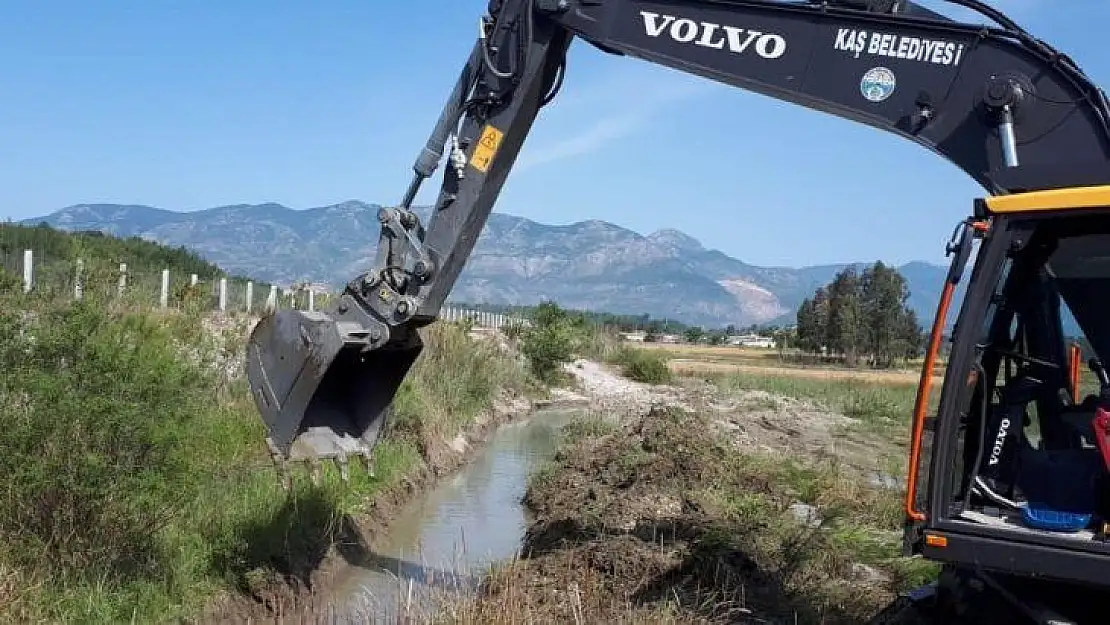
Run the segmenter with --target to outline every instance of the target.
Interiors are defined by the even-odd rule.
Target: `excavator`
[[[345,475],[353,457],[368,463],[389,419],[393,398],[423,348],[419,330],[434,322],[471,252],[534,122],[563,86],[568,47],[577,39],[610,56],[632,57],[885,131],[916,143],[952,163],[983,187],[946,244],[950,265],[929,338],[910,427],[904,501],[903,555],[932,561],[939,572],[934,581],[902,596],[872,620],[877,623],[1110,623],[1110,377],[1102,363],[1110,352],[1110,258],[1110,103],[1071,58],[1025,30],[1002,12],[977,0],[936,0],[969,16],[965,22],[909,0],[491,0],[478,21],[477,38],[427,142],[415,160],[413,178],[398,205],[379,210],[380,237],[373,268],[351,279],[327,311],[272,310],[256,325],[247,344],[247,376],[275,463],[335,461]],[[446,152],[442,181],[426,224],[412,208],[419,187],[438,170]],[[1082,379],[1098,381],[1084,394]],[[954,307],[957,287],[966,291]]]

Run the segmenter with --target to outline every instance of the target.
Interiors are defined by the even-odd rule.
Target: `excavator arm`
[[[381,433],[395,395],[423,347],[417,329],[434,321],[462,270],[540,110],[553,101],[563,81],[568,47],[578,38],[609,54],[634,57],[887,131],[924,146],[959,167],[993,195],[1035,190],[1110,183],[1110,107],[1105,96],[1068,57],[1033,37],[996,10],[972,0],[948,0],[994,21],[993,25],[963,24],[905,0],[786,1],[782,0],[493,0],[479,22],[477,39],[429,139],[416,160],[413,179],[398,206],[380,210],[381,233],[375,267],[351,280],[330,311],[272,310],[255,328],[248,344],[247,369],[251,390],[268,430],[268,440],[276,460],[335,458],[344,469],[349,456],[369,457]],[[411,208],[421,184],[436,172],[446,154],[441,187],[426,225]]]

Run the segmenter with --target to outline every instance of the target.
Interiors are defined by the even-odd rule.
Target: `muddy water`
[[[335,622],[395,622],[400,614],[418,618],[429,614],[441,599],[472,590],[492,562],[512,559],[518,552],[528,521],[521,501],[531,472],[554,453],[559,429],[583,411],[575,408],[543,408],[532,414],[528,419],[500,427],[477,456],[456,475],[445,479],[434,489],[409,505],[392,525],[392,530],[340,588],[332,607]]]

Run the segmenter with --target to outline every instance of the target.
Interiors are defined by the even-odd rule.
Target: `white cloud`
[[[670,106],[708,92],[714,85],[703,78],[673,74],[673,70],[664,70],[660,78],[645,78],[641,72],[625,72],[574,95],[562,103],[559,96],[550,104],[551,112],[545,111],[535,125],[538,142],[525,145],[513,170],[521,171],[558,161],[595,152],[650,125],[653,120]],[[545,142],[542,136],[552,136]],[[658,69],[652,68],[652,72],[659,73]]]

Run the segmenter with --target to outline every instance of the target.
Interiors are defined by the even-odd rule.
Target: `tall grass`
[[[350,518],[376,491],[394,484],[423,461],[415,432],[452,433],[495,400],[499,389],[525,383],[521,365],[509,355],[468,338],[463,330],[440,323],[425,334],[429,345],[398,400],[398,419],[411,426],[379,444],[373,476],[353,465],[350,484],[339,483],[336,470],[328,465],[320,487],[301,472],[290,491],[283,491],[264,444],[264,433],[236,358],[242,351],[246,326],[232,324],[223,335],[203,317],[138,310],[98,301],[94,294],[79,302],[23,297],[10,275],[0,275],[0,477],[5,487],[0,498],[0,621],[163,622],[196,615],[222,593],[256,593],[265,584],[303,585],[332,543],[351,531]]]
[[[460,428],[490,406],[504,392],[524,393],[534,387],[523,362],[495,341],[477,341],[469,336],[467,327],[445,323],[436,323],[423,332],[426,346],[410,375],[403,383],[395,403],[397,420],[404,425],[417,428],[425,435],[455,436]]]
[[[621,346],[609,355],[607,362],[618,365],[623,375],[631,380],[651,384],[662,384],[670,381],[673,377],[667,363],[667,356],[659,350],[648,350],[627,346]]]

